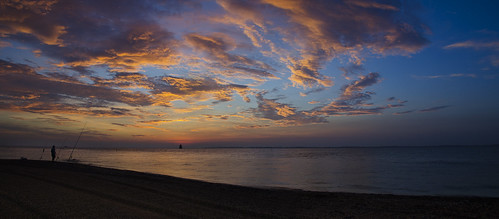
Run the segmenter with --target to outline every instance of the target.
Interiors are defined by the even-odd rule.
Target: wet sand
[[[407,196],[317,192],[277,189],[263,189],[204,182],[167,176],[97,167],[73,163],[21,160],[0,160],[0,214],[2,218],[23,218],[27,217],[54,218],[117,218],[166,218],[334,218],[353,218],[418,217],[451,218],[468,217],[493,218],[499,216],[499,198],[415,196]]]

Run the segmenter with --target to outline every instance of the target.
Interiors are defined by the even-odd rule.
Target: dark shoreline
[[[499,216],[499,198],[424,196],[408,196],[377,194],[366,194],[315,192],[297,190],[252,188],[225,184],[211,183],[160,175],[98,167],[74,163],[22,160],[0,160],[0,216],[9,218],[30,217],[54,218],[71,217],[140,217],[225,218],[255,218],[296,217],[300,218],[389,217],[436,217],[441,218],[470,217],[491,218]]]

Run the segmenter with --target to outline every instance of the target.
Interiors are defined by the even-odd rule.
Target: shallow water
[[[422,195],[482,196],[499,197],[499,146],[446,146],[444,147],[418,147],[328,148],[233,148],[199,149],[79,149],[75,150],[73,157],[86,164],[160,174],[207,181],[258,187],[279,187],[317,191]],[[31,159],[50,160],[50,148],[46,148],[43,153],[41,148],[26,148],[10,147],[0,149],[0,159],[18,159],[22,156]],[[59,160],[67,160],[71,151],[70,149],[58,149]]]

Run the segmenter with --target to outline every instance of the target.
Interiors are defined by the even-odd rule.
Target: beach
[[[205,182],[147,173],[98,167],[74,163],[26,160],[0,160],[0,216],[8,218],[80,218],[84,217],[139,218],[286,218],[294,217],[301,218],[322,218],[413,217],[434,217],[443,218],[472,217],[491,218],[499,215],[499,198],[420,196],[402,196],[382,194],[365,194],[322,192],[315,192],[275,188],[255,188]]]

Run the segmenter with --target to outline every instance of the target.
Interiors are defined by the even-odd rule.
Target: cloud
[[[260,49],[262,54],[269,55],[269,53],[275,53],[276,51],[275,45],[272,41],[265,39],[264,35],[266,31],[266,23],[271,23],[271,21],[265,18],[261,12],[266,9],[264,5],[257,1],[249,1],[227,0],[220,0],[216,2],[229,13],[222,16],[211,17],[210,20],[217,23],[232,24],[240,28],[245,36],[251,41],[252,45]],[[272,51],[267,51],[269,49]]]
[[[429,112],[436,111],[450,107],[450,105],[443,105],[441,106],[437,106],[423,109],[418,111],[419,112]]]
[[[394,115],[400,115],[412,113],[415,111],[413,110],[409,110],[407,111],[403,111],[394,113]]]
[[[65,41],[67,45],[63,47],[46,47],[41,50],[47,55],[59,59],[63,61],[57,65],[62,66],[68,66],[73,68],[103,65],[109,67],[111,71],[126,72],[135,72],[141,70],[143,66],[154,66],[160,68],[167,68],[178,63],[179,58],[175,50],[177,44],[173,39],[173,34],[163,29],[159,25],[152,23],[144,24],[138,23],[134,23],[119,28],[123,30],[117,30],[107,33],[95,33],[99,39],[97,42],[80,39],[86,36],[74,36]]]
[[[288,104],[279,103],[276,99],[268,99],[263,96],[266,93],[257,93],[256,95],[258,106],[257,108],[251,111],[258,117],[268,119],[275,121],[277,125],[283,126],[302,125],[306,124],[323,123],[327,123],[327,120],[321,116],[313,115],[309,112],[297,110],[296,108],[291,106]]]
[[[17,143],[14,141],[21,139],[30,139],[34,138],[39,145],[40,138],[54,138],[56,139],[61,137],[59,136],[71,136],[75,134],[64,128],[58,126],[55,128],[49,127],[47,126],[39,127],[35,124],[34,126],[29,126],[16,124],[0,123],[0,137],[3,141],[10,138],[15,139],[12,143]]]
[[[218,115],[203,114],[204,118],[208,120],[220,119],[221,120],[227,120],[231,118],[245,119],[245,117],[237,114],[232,114],[222,115],[216,114]]]
[[[499,56],[493,55],[489,57],[490,61],[490,63],[494,66],[499,67]]]
[[[53,5],[57,3],[57,0],[41,0],[39,1],[2,1],[0,9],[0,36],[7,36],[19,34],[25,34],[32,35],[42,42],[48,45],[62,45],[61,35],[66,33],[65,26],[56,24],[56,19],[48,17],[51,12]]]
[[[210,105],[192,104],[187,107],[174,107],[171,109],[174,113],[178,114],[189,113],[197,111],[204,110],[213,109],[213,107],[214,106]]]
[[[395,102],[399,104],[400,105],[404,104],[408,102],[407,100],[402,100],[398,99],[395,97],[390,97],[385,101],[390,102]],[[393,104],[396,105],[398,104]]]
[[[37,122],[46,123],[53,123],[57,125],[61,125],[67,123],[72,123],[79,122],[79,121],[62,116],[58,115],[44,115],[44,117],[38,117],[33,119],[29,119],[24,117],[11,116],[10,118],[18,120],[26,121],[29,120],[37,120]]]
[[[327,105],[319,106],[311,110],[305,111],[301,111],[287,104],[277,102],[278,99],[267,99],[262,96],[266,93],[260,93],[256,94],[258,104],[258,108],[251,111],[258,117],[277,121],[276,123],[284,126],[291,125],[298,125],[312,123],[327,123],[326,118],[330,116],[344,116],[367,115],[381,114],[384,110],[394,108],[403,107],[407,101],[396,100],[395,96],[388,99],[389,102],[397,101],[397,104],[388,104],[380,106],[375,106],[368,102],[375,93],[370,91],[365,91],[366,88],[378,83],[382,80],[379,73],[373,72],[362,76],[341,88],[341,95]],[[309,104],[318,104],[318,101],[310,101]]]
[[[163,123],[167,123],[175,121],[173,120],[145,120],[143,121],[138,121],[141,123],[151,125],[159,125]]]
[[[264,2],[278,9],[285,15],[292,26],[282,31],[290,42],[295,43],[300,48],[301,58],[297,59],[291,59],[289,68],[293,74],[290,79],[295,86],[310,87],[316,84],[324,86],[332,86],[330,80],[319,72],[323,63],[334,58],[345,56],[353,63],[360,64],[364,53],[385,54],[408,54],[416,52],[429,43],[423,35],[426,27],[415,17],[410,12],[411,8],[404,4],[404,10],[398,10],[403,5],[397,1],[387,4],[380,3],[373,1],[319,1],[291,0],[274,1],[266,0]]]
[[[213,98],[215,103],[231,101],[234,92],[238,93],[245,101],[250,102],[248,95],[251,90],[248,86],[236,84],[227,83],[207,77],[195,79],[191,78],[185,78],[169,76],[159,77],[149,77],[140,73],[115,73],[112,78],[108,79],[97,77],[91,77],[97,87],[98,86],[125,89],[147,89],[152,95],[153,105],[157,105],[170,106],[170,102],[177,100],[181,100],[191,103],[199,101],[205,101]],[[196,106],[190,106],[188,110],[192,111],[196,110]]]
[[[328,87],[333,86],[333,82],[330,78],[319,73],[319,68],[320,70],[322,63],[326,60],[321,60],[321,58],[313,56],[307,56],[307,58],[299,60],[293,59],[290,60],[290,65],[287,66],[291,70],[292,74],[289,78],[292,82],[294,86],[300,86],[306,88],[312,87],[317,84],[319,85]]]
[[[414,78],[427,79],[433,79],[454,78],[464,78],[466,77],[471,78],[475,78],[478,76],[475,74],[470,74],[456,73],[456,74],[438,75],[420,76],[413,76]]]
[[[107,87],[114,87],[126,89],[136,89],[140,88],[147,89],[152,89],[154,85],[153,84],[146,75],[140,73],[136,73],[116,72],[111,79],[107,79],[98,77],[90,77],[96,86]]]
[[[49,142],[57,142],[61,144],[65,142],[66,144],[70,141],[71,136],[77,137],[81,130],[76,130],[69,128],[69,130],[67,126],[61,126],[55,121],[56,126],[50,126],[45,122],[54,122],[50,120],[53,118],[58,119],[55,117],[47,117],[43,118],[37,118],[34,120],[39,122],[34,122],[30,125],[14,124],[4,123],[0,124],[0,135],[2,140],[7,140],[12,139],[12,144],[18,144],[20,139],[31,141],[35,145],[41,145],[40,139],[44,139],[45,145]],[[96,139],[106,138],[112,136],[106,133],[108,132],[103,132],[87,127],[84,132],[81,140]],[[62,141],[63,140],[62,136],[65,136],[66,140]],[[81,128],[81,122],[78,126]],[[69,136],[70,138],[66,138]]]
[[[300,96],[307,96],[312,93],[317,93],[322,91],[326,89],[324,87],[320,87],[318,88],[312,89],[306,92],[300,92]]]
[[[197,120],[204,122],[223,120],[249,122],[235,128],[257,128],[326,123],[329,116],[344,115],[379,114],[386,109],[404,106],[401,102],[375,106],[370,100],[375,93],[366,89],[382,81],[378,72],[362,75],[364,58],[373,55],[406,55],[417,52],[429,42],[423,35],[425,26],[412,14],[412,8],[397,1],[308,1],[304,0],[252,1],[220,0],[216,2],[219,6],[202,2],[194,6],[184,1],[165,1],[153,0],[143,1],[123,0],[43,1],[8,1],[0,3],[0,46],[22,45],[27,53],[35,57],[35,61],[0,61],[0,110],[31,112],[46,115],[59,114],[63,117],[44,120],[65,123],[64,118],[78,118],[74,114],[92,117],[114,117],[104,122],[115,123],[113,127],[158,128],[169,122]],[[340,94],[326,101],[306,101],[304,107],[310,110],[302,110],[300,105],[286,103],[281,95],[273,99],[261,90],[278,86],[263,83],[273,79],[289,79],[283,89],[293,86],[306,89],[299,95],[306,96],[320,91],[323,97],[334,83],[334,73],[342,73],[352,82],[339,88]],[[238,114],[213,113],[228,104],[219,104],[241,99],[249,102],[252,95],[256,96],[249,111],[248,104],[230,106],[229,112],[237,111],[248,114],[241,118]],[[323,72],[327,63],[333,59],[345,67],[335,72]],[[176,114],[189,114],[180,120]],[[248,124],[255,121],[266,124]],[[4,48],[9,51],[19,48]]]
[[[480,42],[469,40],[467,41],[465,41],[452,44],[442,47],[445,49],[449,49],[466,48],[470,48],[478,50],[482,49],[486,49],[499,50],[499,41],[485,42]]]
[[[486,60],[489,61],[492,66],[499,66],[499,58],[496,53],[499,51],[499,41],[480,42],[471,40],[467,40],[469,41],[465,41],[452,44],[442,47],[445,49],[452,49],[467,48],[478,50],[492,50],[494,54],[489,54]]]
[[[144,72],[147,65],[162,69],[181,68],[192,69],[196,63],[208,63],[201,71],[241,79],[251,79],[263,82],[269,79],[277,79],[275,66],[288,68],[291,74],[289,78],[294,86],[308,88],[316,86],[329,87],[333,85],[332,77],[320,72],[326,62],[344,57],[358,66],[366,54],[409,54],[419,51],[427,42],[422,33],[424,28],[420,21],[411,14],[411,7],[398,2],[364,1],[307,1],[303,0],[275,1],[244,1],[222,0],[216,2],[228,13],[211,17],[210,13],[204,16],[207,21],[227,25],[232,24],[237,26],[261,55],[268,56],[285,63],[272,63],[272,66],[253,55],[240,55],[241,50],[253,50],[250,46],[246,48],[237,43],[230,31],[205,33],[203,27],[187,34],[181,32],[177,36],[171,31],[177,28],[166,21],[170,18],[178,18],[183,21],[179,14],[195,7],[184,1],[105,1],[91,0],[82,2],[78,1],[6,1],[1,10],[0,35],[9,40],[18,40],[27,44],[41,55],[54,59],[59,67],[70,69],[86,76],[95,73],[88,69],[95,67],[106,67],[110,72],[125,73]],[[191,46],[202,58],[195,57],[186,49],[186,45]],[[144,88],[150,83],[129,85]],[[195,11],[203,13],[204,8],[199,7]],[[112,83],[109,81],[96,81],[96,83]],[[225,25],[217,31],[228,29]],[[290,44],[291,49],[283,49]],[[182,66],[186,63],[193,66]]]
[[[256,129],[267,128],[271,126],[269,125],[251,125],[245,124],[243,125],[236,125],[235,128],[238,129]]]
[[[365,71],[365,69],[362,65],[354,63],[350,63],[349,65],[342,67],[338,68],[343,72],[343,76],[348,79],[352,79],[349,77],[358,75],[361,73]]]
[[[345,99],[349,99],[353,97],[357,94],[359,93],[367,87],[377,83],[380,81],[380,77],[379,73],[373,72],[374,73],[370,73],[365,76],[361,76],[359,79],[354,81],[348,85],[346,85],[342,88],[343,92],[342,97]]]
[[[105,1],[91,0],[82,2],[78,1],[55,1],[9,1],[2,4],[0,24],[0,34],[3,38],[25,42],[42,55],[55,59],[59,66],[69,68],[87,76],[92,72],[87,69],[96,66],[103,66],[114,72],[126,72],[133,73],[144,70],[146,66],[167,69],[181,65],[192,56],[183,50],[185,45],[189,45],[205,57],[201,60],[208,62],[211,73],[234,77],[265,81],[269,79],[277,79],[274,68],[260,59],[238,54],[244,48],[237,45],[232,37],[227,34],[217,33],[181,33],[184,37],[176,40],[174,32],[175,26],[165,21],[195,7],[185,1],[147,1],[117,0]],[[237,25],[253,46],[259,48],[260,54],[282,61],[291,73],[289,77],[294,86],[308,88],[315,86],[329,87],[334,84],[331,76],[320,73],[324,64],[332,59],[345,57],[353,63],[359,64],[366,54],[408,54],[416,52],[429,42],[422,35],[425,26],[411,13],[411,7],[395,1],[388,2],[374,1],[307,1],[303,0],[261,1],[245,1],[221,0],[216,2],[228,13],[211,17],[209,14],[204,16],[210,22]],[[290,49],[282,49],[285,44],[294,47]],[[274,43],[279,36],[282,42]]]
[[[244,56],[232,54],[228,52],[236,47],[236,44],[232,38],[225,34],[219,33],[215,33],[209,36],[193,33],[184,36],[185,40],[197,51],[205,55],[212,65],[226,70],[228,71],[219,71],[215,73],[223,73],[228,76],[233,76],[242,75],[257,80],[264,80],[264,78],[278,78],[268,71],[275,71],[272,67],[265,63],[260,61],[254,60]]]
[[[441,110],[452,106],[448,105],[443,105],[441,106],[437,106],[423,109],[419,110],[411,110],[399,112],[394,113],[394,115],[400,115],[412,113],[417,112],[421,113],[430,112]]]
[[[162,106],[171,106],[171,101],[180,100],[190,103],[201,101],[213,100],[212,104],[231,101],[235,92],[246,101],[250,101],[248,96],[252,89],[244,85],[228,83],[210,78],[204,78],[192,79],[169,76],[159,77],[151,77],[138,73],[112,73],[112,77],[108,79],[95,76],[90,77],[92,84],[77,79],[60,72],[51,72],[44,74],[39,74],[31,66],[0,60],[0,109],[14,111],[23,111],[41,113],[54,113],[77,114],[96,116],[121,117],[125,116],[138,117],[137,109],[127,109],[133,107]],[[193,111],[199,109],[211,108],[210,104],[200,108],[193,105],[187,109],[173,109],[179,112]],[[147,108],[145,112],[141,110],[140,115],[148,115]]]
[[[227,0],[220,0],[216,2],[223,7],[227,11],[238,18],[244,20],[238,23],[243,26],[248,20],[256,24],[260,27],[264,28],[264,19],[262,15],[259,11],[264,8],[255,1],[247,1]]]
[[[61,78],[59,74],[50,74],[47,76],[39,74],[32,67],[22,64],[18,64],[0,60],[0,90],[2,103],[0,108],[14,110],[40,112],[77,112],[86,114],[115,116],[126,115],[130,115],[125,109],[113,108],[112,105],[120,103],[132,106],[140,106],[151,105],[153,101],[150,96],[140,92],[124,92],[111,88],[95,86],[89,84],[85,84],[74,79]],[[101,109],[104,107],[111,107],[108,109]]]
[[[127,128],[133,128],[142,129],[146,128],[147,129],[153,129],[163,131],[169,131],[168,129],[160,128],[155,126],[159,124],[151,123],[143,123],[147,125],[144,125],[132,124],[116,123],[112,123],[110,124],[114,125]]]
[[[247,101],[250,99],[246,96],[251,89],[244,85],[225,83],[221,83],[211,78],[190,79],[170,76],[166,76],[159,79],[151,80],[153,84],[153,88],[150,92],[154,95],[157,102],[169,105],[170,102],[176,100],[182,100],[187,102],[204,101],[214,98],[216,101],[213,103],[231,101],[233,93],[236,92]]]
[[[399,107],[404,106],[402,103],[398,104],[388,104],[384,106],[378,106],[376,107],[369,103],[366,102],[371,99],[371,95],[375,93],[368,91],[363,91],[368,87],[380,82],[381,81],[379,73],[372,72],[364,76],[360,76],[358,80],[353,81],[349,84],[346,85],[341,88],[342,94],[336,99],[327,105],[313,112],[313,114],[318,115],[326,115],[331,116],[348,115],[346,116],[355,115],[361,115],[380,114],[384,109]]]
[[[5,47],[9,47],[13,45],[11,43],[6,41],[1,41],[0,39],[0,48]]]
[[[396,7],[392,5],[375,2],[371,1],[356,0],[352,0],[347,3],[350,4],[366,8],[373,8],[385,10],[390,10],[396,11],[400,10]]]
[[[29,43],[33,47],[38,48],[41,54],[54,58],[61,61],[58,65],[75,68],[84,68],[96,65],[101,65],[109,67],[111,71],[132,72],[136,71],[147,65],[166,68],[177,63],[178,55],[175,50],[177,43],[173,38],[173,34],[157,23],[155,19],[181,9],[181,3],[174,1],[170,1],[166,4],[158,1],[103,1],[93,0],[81,2],[77,1],[40,1],[9,1],[3,4],[0,10],[0,36]],[[132,17],[135,19],[124,19]]]
[[[230,116],[228,115],[205,115],[207,114],[203,115],[206,117],[204,118],[211,119],[215,119],[228,120]]]
[[[110,123],[117,126],[125,127],[129,127],[128,126],[127,124],[119,123]]]
[[[226,24],[234,24],[241,28],[246,36],[250,39],[255,47],[262,48],[266,45],[271,51],[261,52],[266,55],[270,53],[281,56],[291,73],[289,79],[295,87],[310,88],[316,86],[329,87],[333,85],[332,77],[319,73],[323,65],[328,61],[345,57],[352,63],[359,65],[363,60],[364,56],[370,53],[377,54],[400,54],[404,55],[415,53],[428,44],[428,40],[422,35],[427,28],[410,12],[412,8],[397,1],[386,3],[379,1],[318,1],[296,0],[262,0],[260,4],[255,1],[245,1],[226,0],[218,2],[229,14],[213,21]],[[264,38],[262,33],[266,33],[269,28],[280,32],[283,41],[294,48],[286,51],[270,41]],[[400,10],[403,6],[404,10]]]

